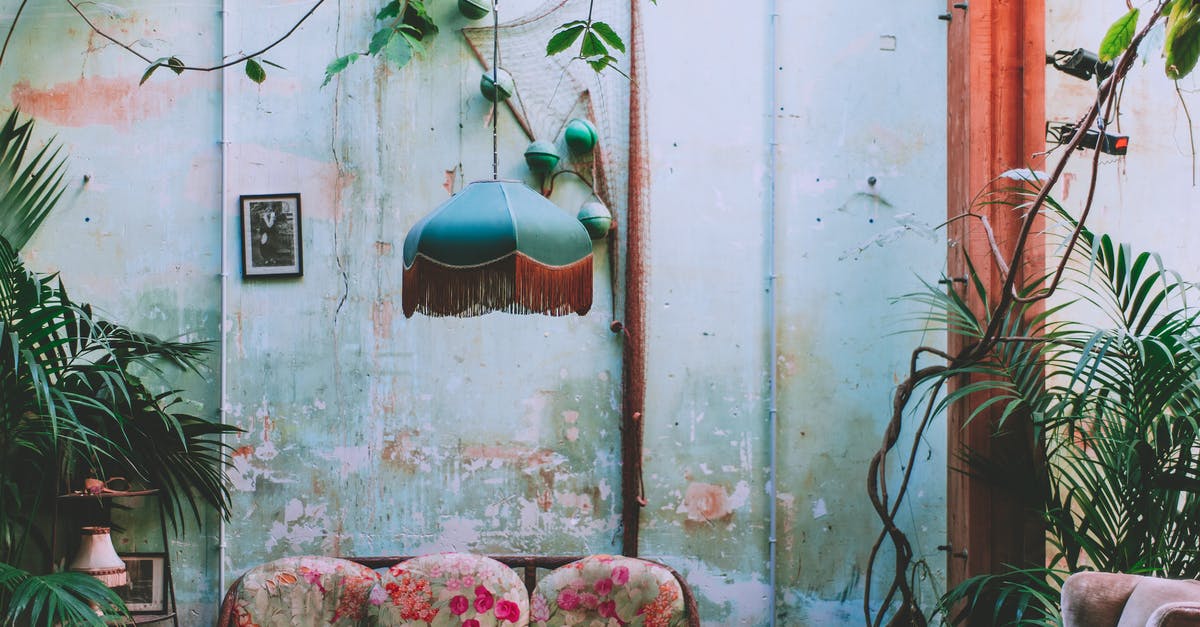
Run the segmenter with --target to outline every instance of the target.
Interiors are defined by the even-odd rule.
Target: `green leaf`
[[[376,16],[376,20],[384,20],[390,18],[394,18],[399,15],[400,7],[400,0],[391,0],[380,10]]]
[[[247,59],[245,66],[245,73],[248,78],[257,84],[260,84],[264,82],[266,78],[266,74],[264,69],[258,62],[253,59]]]
[[[410,0],[403,16],[403,22],[417,29],[420,34],[420,38],[423,39],[437,34],[439,30],[435,22],[428,12],[422,0]]]
[[[413,54],[413,49],[408,35],[405,36],[392,38],[384,48],[384,58],[398,68],[404,67],[412,58]]]
[[[580,56],[587,58],[606,55],[608,50],[594,32],[590,31],[584,36],[581,48]]]
[[[411,34],[403,30],[399,31],[403,39],[409,44],[413,54],[424,54],[427,50],[418,37]]]
[[[626,51],[625,44],[616,32],[605,22],[593,22],[592,28],[602,39],[610,45],[623,53]]]
[[[607,67],[609,67],[610,63],[614,60],[613,57],[606,55],[589,60],[588,63],[597,73],[602,72]]]
[[[1101,61],[1106,62],[1113,60],[1128,48],[1134,36],[1140,12],[1139,8],[1134,8],[1125,15],[1112,24],[1105,35],[1100,46],[1099,55]]]
[[[377,31],[372,37],[368,49],[368,54],[375,55],[385,48],[397,32],[392,28],[388,27]]]
[[[182,74],[184,70],[185,64],[177,57],[173,56],[167,59],[167,66],[171,69],[178,75]]]
[[[1194,68],[1200,55],[1200,7],[1188,2],[1177,2],[1170,17],[1163,52],[1166,59],[1166,73],[1169,78],[1177,80],[1189,74]]]
[[[286,70],[286,68],[276,63],[270,61],[264,58],[265,59],[261,59],[262,63],[276,68],[282,70]]]
[[[546,55],[549,56],[560,53],[570,47],[579,37],[585,30],[585,25],[577,25],[560,31],[553,36],[547,44],[546,51]]]
[[[141,78],[139,82],[139,86],[145,83],[158,68],[163,66],[163,64],[159,62],[155,62],[149,66]]]
[[[337,58],[328,65],[325,71],[325,78],[322,87],[328,84],[334,75],[344,70],[361,56],[360,53],[350,53],[350,54]]]
[[[1166,58],[1167,68],[1166,75],[1173,80],[1178,80],[1188,75],[1195,67],[1200,56],[1200,28],[1191,28],[1177,35],[1173,40],[1171,49]]]

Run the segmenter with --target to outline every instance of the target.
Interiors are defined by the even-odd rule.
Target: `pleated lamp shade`
[[[98,579],[108,587],[118,587],[128,584],[126,565],[117,554],[111,540],[110,527],[87,526],[81,528],[81,538],[79,550],[68,568],[72,571],[85,573]]]
[[[404,242],[403,309],[406,318],[418,311],[431,316],[476,316],[495,311],[552,315],[586,314],[592,303],[592,242],[580,222],[528,186],[516,181],[488,180],[471,183],[416,224],[408,233]]]

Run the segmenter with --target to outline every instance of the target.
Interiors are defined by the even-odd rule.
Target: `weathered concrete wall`
[[[694,4],[665,2],[648,12],[653,200],[651,332],[647,486],[651,496],[644,551],[679,556],[691,580],[701,585],[704,614],[720,624],[762,624],[767,604],[767,440],[767,246],[773,238],[777,251],[779,442],[778,600],[780,625],[861,624],[865,557],[880,527],[865,496],[866,464],[881,440],[893,384],[905,373],[907,352],[921,339],[913,334],[896,335],[913,309],[888,300],[918,287],[918,277],[935,280],[945,259],[944,236],[931,230],[944,219],[945,39],[937,2],[857,4],[779,1],[778,48],[773,62],[768,43],[771,23],[769,2],[744,3],[718,20]],[[941,587],[942,558],[935,549],[944,536],[944,424],[935,427],[922,451],[907,518],[919,557],[928,558],[935,576],[922,590],[933,597]],[[774,173],[768,170],[768,115],[775,115],[780,156]],[[775,185],[778,221],[775,234],[765,232],[769,186]],[[771,80],[778,84],[776,111],[768,103]],[[705,78],[679,68],[685,65],[705,67]]]
[[[98,303],[117,318],[163,334],[226,340],[227,418],[248,431],[234,445],[234,516],[226,528],[224,561],[218,563],[218,527],[213,520],[173,544],[180,571],[180,601],[198,625],[212,617],[219,581],[269,557],[295,553],[390,554],[448,549],[552,553],[619,552],[621,340],[607,329],[622,299],[608,282],[612,259],[597,245],[596,302],[588,317],[555,319],[497,314],[468,320],[405,318],[399,312],[402,239],[408,227],[464,182],[490,175],[490,131],[476,86],[481,67],[458,30],[467,24],[447,1],[432,3],[442,29],[428,56],[399,71],[361,60],[323,89],[321,70],[331,58],[364,45],[378,3],[355,0],[325,7],[267,58],[282,65],[261,87],[234,75],[224,95],[219,75],[156,76],[138,90],[143,65],[88,32],[68,8],[33,6],[0,73],[13,101],[66,143],[72,154],[72,191],[30,249],[34,267],[62,271],[76,294]],[[882,436],[892,390],[917,336],[893,336],[912,309],[888,300],[937,277],[945,256],[945,241],[931,230],[944,214],[944,34],[936,2],[856,5],[779,1],[777,65],[768,46],[772,10],[764,0],[738,5],[667,1],[646,8],[651,179],[646,491],[641,552],[675,565],[694,582],[707,625],[763,625],[768,601],[768,371],[779,374],[778,590],[780,625],[859,623],[866,554],[879,528],[865,497],[866,463]],[[212,63],[220,56],[220,28],[230,28],[230,53],[255,48],[303,14],[305,3],[266,6],[195,4],[183,7],[133,1],[127,11],[101,21],[122,38],[143,40],[151,58],[177,52],[189,62]],[[296,191],[302,195],[305,275],[299,279],[241,280],[237,195]],[[940,586],[944,482],[943,430],[934,430],[916,477],[909,516],[918,554],[932,561],[931,593]],[[610,167],[605,195],[621,217],[627,82],[611,76],[590,88]],[[500,114],[502,176],[527,177],[519,155],[528,141],[507,109]],[[221,392],[216,378],[192,385],[202,410],[216,417]],[[548,28],[531,45],[515,35],[504,40],[514,64],[536,58]],[[779,360],[768,364],[767,306],[777,306]],[[228,310],[220,317],[222,211],[225,225]],[[600,2],[608,20],[627,32],[626,3]],[[537,13],[539,1],[504,2],[505,19]],[[767,293],[767,261],[772,240],[778,252],[777,290]],[[587,191],[569,185],[555,199],[573,211]],[[778,164],[769,171],[770,115],[778,125]],[[767,233],[768,188],[776,189],[778,228]],[[550,27],[574,17],[587,3],[572,0]],[[221,139],[230,184],[221,204]],[[771,80],[778,84],[778,112],[768,102]],[[220,133],[223,95],[228,134]]]

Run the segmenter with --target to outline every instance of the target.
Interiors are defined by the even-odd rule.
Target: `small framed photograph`
[[[132,553],[118,555],[126,565],[129,584],[114,589],[123,600],[128,610],[134,614],[160,614],[166,612],[167,608],[166,598],[167,590],[165,567],[165,553]]]
[[[303,275],[300,194],[273,194],[269,195],[240,195],[242,226],[243,258],[243,277],[298,277]]]

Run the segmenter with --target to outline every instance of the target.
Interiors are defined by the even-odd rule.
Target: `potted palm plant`
[[[236,429],[185,411],[179,391],[162,389],[150,378],[166,368],[200,370],[207,343],[165,341],[98,318],[89,305],[72,301],[59,277],[40,275],[27,269],[18,253],[61,197],[64,163],[52,141],[40,149],[31,148],[32,124],[13,112],[0,129],[0,624],[103,624],[127,613],[119,598],[95,578],[76,572],[45,572],[47,542],[37,521],[67,484],[92,470],[105,476],[121,475],[160,490],[168,518],[177,529],[210,506],[227,517],[230,499],[220,474],[228,456],[218,436]]]

